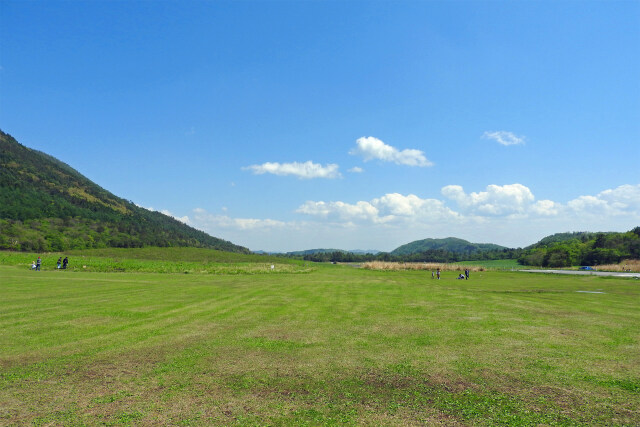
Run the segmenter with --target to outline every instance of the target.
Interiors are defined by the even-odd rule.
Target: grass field
[[[41,255],[42,261],[42,270],[56,270],[58,258],[69,256],[70,262],[67,270],[89,272],[141,272],[219,274],[307,273],[313,270],[312,263],[282,257],[240,254],[200,248],[148,248],[130,249],[110,248],[78,251],[72,251],[65,253],[49,253]],[[39,255],[19,252],[0,251],[0,265],[9,265],[28,268]]]
[[[345,266],[291,264],[303,274],[239,271],[232,274],[166,274],[134,272],[107,273],[82,270],[31,272],[21,264],[0,266],[0,425],[545,425],[640,425],[640,284],[638,280],[582,276],[561,276],[506,272],[478,272],[468,281],[454,280],[455,272],[444,272],[440,282],[421,271],[371,271]],[[4,265],[17,261],[6,256]]]

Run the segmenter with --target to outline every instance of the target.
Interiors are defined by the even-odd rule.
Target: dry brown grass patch
[[[632,260],[624,260],[617,264],[612,264],[602,265],[597,267],[598,270],[610,271],[619,272],[640,272],[640,260],[636,260],[630,259]]]
[[[371,270],[388,271],[419,270],[436,271],[438,268],[441,271],[463,271],[467,269],[472,272],[484,271],[484,267],[474,266],[467,266],[459,264],[433,263],[412,263],[394,262],[372,261],[361,264],[363,268]]]

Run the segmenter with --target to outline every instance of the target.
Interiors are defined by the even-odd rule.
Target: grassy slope
[[[320,266],[312,274],[229,276],[122,273],[116,274],[45,271],[37,273],[13,266],[0,267],[0,424],[183,424],[346,424],[538,425],[635,425],[640,424],[640,302],[638,281],[592,277],[571,277],[502,272],[478,273],[468,282],[455,281],[448,271],[439,282],[420,272],[372,272],[344,266]],[[575,292],[603,290],[604,294]]]

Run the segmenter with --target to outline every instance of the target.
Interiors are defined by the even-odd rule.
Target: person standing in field
[[[440,268],[437,268],[436,273],[438,281],[440,278]]]
[[[68,264],[68,257],[65,256],[64,260],[63,261],[63,269],[66,269]]]
[[[57,269],[60,269],[61,267],[62,261],[62,257],[58,257],[60,258],[57,261]]]
[[[466,269],[465,270],[465,279],[467,280],[469,279],[469,275],[470,273],[468,268]]]
[[[40,271],[41,267],[41,257],[38,257],[36,263],[36,271]]]

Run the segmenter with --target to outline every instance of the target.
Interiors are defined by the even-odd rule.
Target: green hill
[[[462,239],[450,237],[442,239],[434,239],[430,238],[414,241],[401,246],[389,253],[392,255],[406,255],[436,250],[452,252],[458,254],[470,254],[479,252],[503,250],[509,248],[494,244],[476,243],[472,243]]]
[[[594,239],[598,233],[590,232],[565,232],[561,233],[556,233],[552,235],[546,236],[536,243],[526,247],[525,249],[531,249],[543,247],[547,247],[555,244],[560,243],[572,241],[576,241],[585,242]],[[603,234],[608,234],[606,233],[600,233]]]
[[[31,251],[62,251],[72,249],[157,246],[200,247],[240,253],[249,253],[248,249],[209,235],[186,225],[164,214],[147,210],[116,196],[92,182],[68,165],[45,153],[27,148],[16,141],[11,135],[0,131],[0,249]]]

